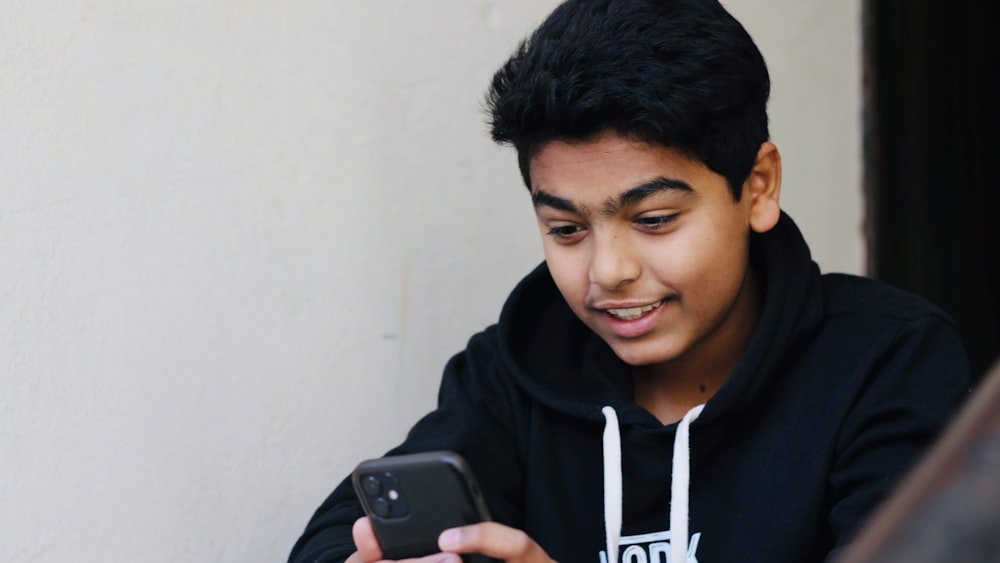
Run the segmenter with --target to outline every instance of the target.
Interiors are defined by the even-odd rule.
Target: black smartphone
[[[440,552],[437,544],[438,536],[446,529],[490,520],[489,513],[468,463],[455,452],[439,451],[434,452],[384,457],[361,462],[352,473],[353,486],[371,523],[385,558],[391,560],[424,556]],[[465,561],[488,561],[484,558],[466,556]]]

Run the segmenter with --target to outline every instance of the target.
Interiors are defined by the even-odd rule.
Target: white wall
[[[511,153],[490,144],[479,105],[490,74],[515,44],[555,3],[537,0],[142,2],[65,0],[58,4],[12,0],[0,6],[0,442],[0,561],[281,561],[319,501],[356,462],[391,447],[419,415],[431,407],[441,366],[472,332],[493,321],[508,290],[541,256],[530,208]],[[785,156],[785,199],[828,269],[860,270],[859,25],[856,2],[728,0],[767,56],[774,80],[773,135]]]
[[[783,161],[782,207],[793,216],[809,243],[814,257],[824,271],[862,273],[864,264],[862,228],[863,204],[861,186],[862,169],[861,162],[861,2],[856,0],[722,0],[723,4],[742,22],[760,48],[769,66],[772,84],[772,94],[769,106],[772,140],[778,145]]]

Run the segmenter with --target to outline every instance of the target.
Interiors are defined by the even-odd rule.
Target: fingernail
[[[459,547],[461,538],[461,534],[459,530],[453,529],[451,530],[447,530],[440,535],[439,540],[439,547],[445,550],[452,549]]]
[[[438,559],[437,559],[436,563],[460,563],[461,561],[460,556],[453,554],[444,554]]]

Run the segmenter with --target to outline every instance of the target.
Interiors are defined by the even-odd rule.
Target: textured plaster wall
[[[358,460],[383,453],[432,404],[440,368],[472,332],[493,321],[508,290],[541,256],[531,211],[510,152],[490,144],[479,107],[493,69],[555,2],[531,0],[149,2],[66,0],[58,4],[12,0],[0,5],[0,402],[0,561],[281,561],[314,508]],[[860,270],[859,25],[856,2],[729,0],[728,4],[757,39],[772,67],[772,134],[785,156],[785,203],[804,228],[824,269]]]

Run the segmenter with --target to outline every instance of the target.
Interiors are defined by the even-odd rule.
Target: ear
[[[759,149],[754,167],[744,185],[743,197],[747,199],[749,225],[754,232],[760,233],[767,232],[776,225],[780,217],[780,208],[779,201],[781,182],[781,159],[777,148],[772,142],[764,142]]]

